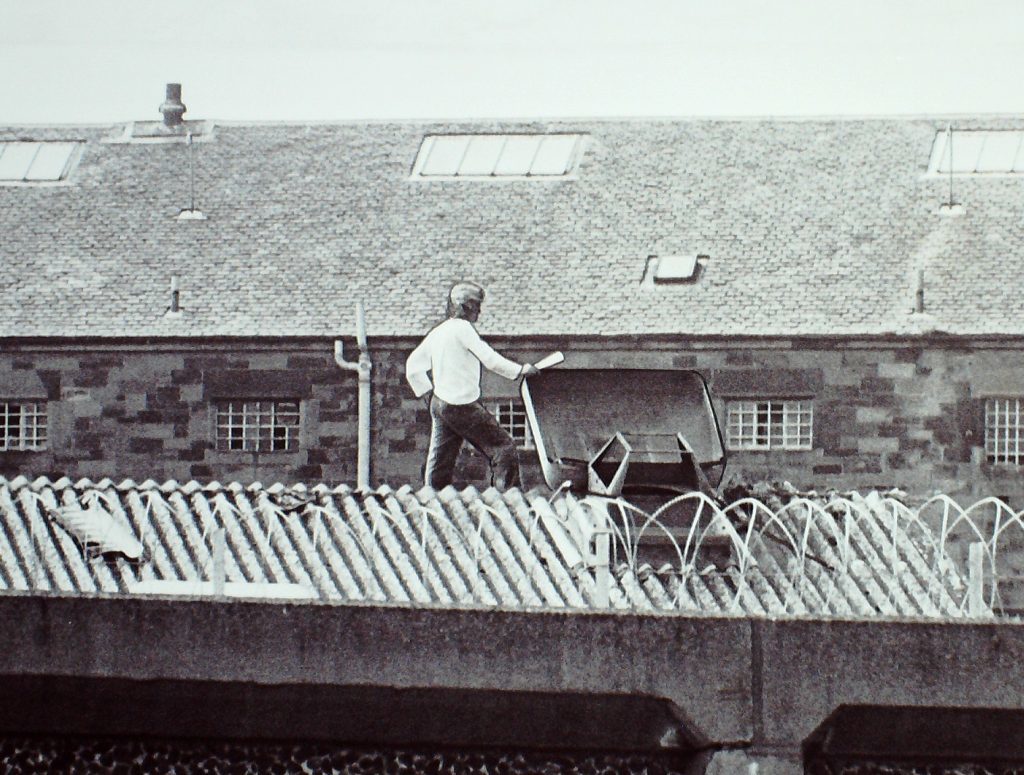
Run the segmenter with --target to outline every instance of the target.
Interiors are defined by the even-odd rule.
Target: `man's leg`
[[[444,416],[451,407],[436,397],[431,397],[430,410],[432,425],[424,476],[425,484],[435,490],[439,490],[452,483],[454,468],[463,440],[460,434],[445,421]]]
[[[471,444],[487,457],[491,468],[491,484],[501,490],[519,486],[521,480],[517,448],[513,439],[497,422],[493,415],[478,402],[466,405],[448,406],[445,412],[445,419],[450,428]]]

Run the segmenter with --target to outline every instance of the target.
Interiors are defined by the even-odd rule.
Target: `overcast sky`
[[[86,123],[158,118],[166,82],[182,82],[188,118],[232,120],[327,120],[415,118],[968,114],[1022,112],[1024,96],[1017,83],[1024,68],[1024,0],[519,0],[496,2],[481,0],[253,0],[0,0],[0,123]]]

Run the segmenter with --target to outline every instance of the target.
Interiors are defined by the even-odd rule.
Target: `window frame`
[[[967,177],[994,178],[1005,177],[1019,177],[1024,175],[1024,129],[954,129],[950,132],[946,129],[936,130],[928,163],[927,176],[932,178]],[[1018,145],[1012,169],[979,170],[977,166],[982,157],[987,136],[1012,133],[1018,135]],[[975,163],[974,169],[956,169],[957,158],[956,135],[974,135],[971,141],[976,143],[979,135],[986,135],[981,138],[982,146],[972,152]],[[953,137],[953,169],[942,169],[951,133]]]
[[[725,402],[725,447],[728,451],[743,452],[760,452],[783,451],[806,452],[814,449],[814,400],[806,397],[776,397],[746,397],[728,398]],[[781,439],[777,442],[773,436],[776,428],[781,429]],[[779,419],[775,420],[775,411],[780,412]],[[743,420],[753,417],[749,422]]]
[[[990,464],[1018,467],[1024,465],[1024,396],[999,395],[986,397],[984,402],[983,433],[983,448],[986,462]],[[991,411],[995,402],[1002,402],[1006,404],[1004,416],[1007,420],[1005,425],[999,425],[999,413]],[[1009,435],[1001,439],[997,431],[1005,431],[1013,429],[1013,442],[1014,446],[1012,454],[1009,447]],[[999,446],[1001,441],[1004,445],[1003,456],[1014,459],[1000,459]],[[1012,414],[1014,421],[1012,426],[1009,421],[1011,401],[1014,405]],[[995,417],[995,427],[993,427],[993,413]],[[993,431],[997,432],[993,438]]]
[[[0,186],[11,186],[16,187],[23,186],[32,187],[65,186],[70,184],[70,177],[82,153],[82,149],[85,144],[82,140],[74,139],[70,140],[0,140],[0,159],[7,145],[33,145],[37,147],[21,178],[0,178]],[[31,178],[27,176],[31,169],[38,159],[41,147],[47,145],[67,145],[71,147],[59,176],[55,178]]]
[[[27,398],[0,398],[0,452],[37,452],[46,451],[49,447],[49,409],[47,400]],[[9,419],[12,415],[10,409],[11,405],[19,407],[18,438],[16,446],[11,444],[13,436],[9,435],[11,427]]]
[[[587,135],[582,132],[509,132],[497,133],[479,132],[475,133],[437,133],[424,135],[412,167],[411,178],[420,181],[489,181],[528,180],[533,181],[574,179],[582,156]],[[530,162],[531,169],[523,173],[498,172],[502,161],[502,156],[509,139],[540,138]],[[477,138],[488,141],[500,138],[504,141],[495,158],[494,163],[489,173],[474,172],[460,174],[459,168],[469,157],[473,142]],[[559,173],[532,172],[532,168],[536,165],[543,155],[544,140],[572,138],[573,145],[568,154],[564,170]],[[437,142],[451,143],[465,140],[465,147],[452,173],[424,173]]]
[[[487,403],[488,411],[494,416],[500,427],[508,433],[514,440],[518,449],[532,451],[536,449],[526,410],[525,405],[520,399],[510,397],[490,399]],[[518,432],[522,428],[522,433]]]
[[[266,454],[279,455],[292,454],[301,450],[303,446],[303,421],[304,413],[303,400],[296,398],[246,396],[242,397],[219,397],[213,401],[213,448],[219,454]],[[274,448],[279,430],[283,430],[284,447]],[[241,441],[242,447],[231,446],[236,439]],[[295,421],[285,423],[279,415]],[[240,429],[241,435],[233,436],[232,431]],[[263,430],[269,430],[269,438],[264,438]],[[242,418],[240,423],[230,422],[237,417]],[[267,422],[260,422],[264,416],[270,416]],[[264,443],[269,443],[270,447],[260,446]],[[256,405],[256,410],[251,409],[251,405]],[[294,410],[284,408],[293,406]],[[249,420],[254,416],[255,422]]]

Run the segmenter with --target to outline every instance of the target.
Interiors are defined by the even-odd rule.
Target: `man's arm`
[[[520,364],[510,360],[501,355],[482,339],[471,324],[464,327],[463,343],[478,359],[484,367],[508,379],[513,380],[524,374],[529,364]]]
[[[427,374],[431,368],[431,360],[429,350],[426,346],[425,340],[411,353],[406,363],[406,379],[417,397],[422,397],[433,390],[433,386]]]

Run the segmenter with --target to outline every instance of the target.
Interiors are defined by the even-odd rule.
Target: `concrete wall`
[[[0,704],[0,734],[105,734],[344,740],[355,743],[547,746],[701,753],[710,773],[731,757],[760,764],[759,773],[801,773],[804,743],[840,707],[999,709],[1024,714],[1024,625],[1017,623],[948,623],[917,621],[816,621],[483,610],[167,600],[0,596],[0,691],[20,702]]]
[[[49,402],[49,449],[44,452],[0,452],[0,474],[59,475],[123,478],[354,482],[355,469],[356,387],[355,375],[334,366],[329,340],[194,344],[5,344],[0,352],[0,392],[12,395],[34,382]],[[554,339],[524,345],[498,339],[493,344],[511,356],[526,359],[560,348],[567,353],[567,366],[582,368],[689,368],[705,374],[717,399],[720,422],[725,423],[725,402],[731,398],[806,398],[814,401],[814,434],[812,451],[732,452],[727,480],[788,479],[800,488],[860,488],[898,486],[916,495],[942,491],[968,501],[986,495],[1008,496],[1012,502],[1024,496],[1024,483],[1018,467],[984,463],[983,407],[986,396],[1024,395],[1023,345],[1001,342],[971,346],[939,339],[921,340],[912,346],[876,341],[617,341],[567,342]],[[413,342],[373,345],[373,480],[395,484],[419,482],[430,418],[404,382],[404,359]],[[296,453],[216,452],[211,401],[234,385],[245,394],[285,392],[303,400],[302,444]],[[458,483],[486,484],[486,465],[478,455],[464,454]],[[486,396],[517,396],[516,384],[488,375],[484,384]],[[531,452],[523,452],[526,486],[542,482]]]

